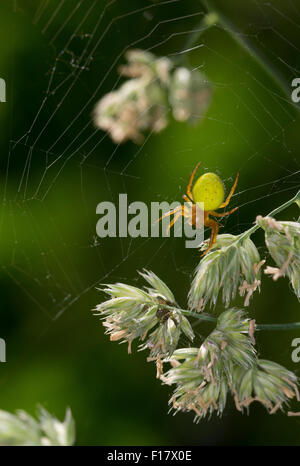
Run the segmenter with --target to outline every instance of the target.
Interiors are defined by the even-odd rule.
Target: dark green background
[[[60,418],[69,405],[76,420],[78,445],[179,445],[300,444],[300,421],[280,413],[270,417],[262,406],[252,405],[249,416],[238,413],[230,401],[222,419],[213,418],[194,425],[190,414],[167,415],[170,389],[156,380],[154,365],[145,362],[146,353],[127,354],[126,346],[110,343],[99,320],[91,311],[104,297],[95,288],[97,283],[121,281],[141,285],[136,272],[145,266],[158,274],[174,292],[184,308],[193,271],[199,260],[199,252],[184,248],[184,239],[104,239],[95,244],[96,205],[103,200],[117,201],[119,193],[127,192],[129,201],[180,200],[192,169],[200,159],[204,169],[218,173],[229,189],[238,170],[240,174],[238,190],[231,203],[241,208],[225,222],[222,232],[238,233],[251,226],[257,214],[265,214],[294,195],[299,185],[299,115],[266,72],[221,27],[212,27],[195,42],[204,46],[182,56],[193,68],[200,66],[214,86],[214,98],[204,121],[196,127],[170,121],[168,128],[139,147],[129,142],[117,148],[100,130],[95,135],[91,115],[96,101],[118,83],[117,69],[127,48],[138,47],[151,50],[157,54],[178,58],[191,31],[199,27],[205,2],[185,0],[170,3],[138,0],[108,2],[66,0],[57,12],[59,2],[50,0],[38,22],[33,20],[41,1],[1,1],[0,12],[0,76],[7,81],[7,103],[0,105],[0,152],[1,156],[0,187],[1,203],[0,282],[1,303],[0,336],[7,342],[7,362],[0,367],[0,408],[8,410],[25,409],[34,414],[36,403],[40,403]],[[300,67],[300,4],[296,1],[247,2],[227,1],[217,3],[227,17],[290,85]],[[298,321],[299,305],[286,279],[275,282],[264,276],[260,295],[256,292],[248,313],[260,323]],[[273,359],[299,374],[299,366],[291,361],[291,342],[300,332],[275,332],[256,335],[260,357]],[[88,50],[94,49],[91,59],[81,72],[75,64],[95,28]],[[297,208],[293,207],[280,218],[297,219]],[[255,237],[264,258],[263,237],[258,232]],[[82,26],[78,27],[84,15],[95,2],[94,8]],[[54,66],[52,85],[53,95],[46,92]],[[56,163],[43,175],[47,159]],[[69,126],[90,98],[89,104],[73,124]],[[209,329],[204,326],[197,330],[204,335]],[[99,26],[95,27],[106,5],[106,9]],[[18,188],[25,167],[24,183]]]

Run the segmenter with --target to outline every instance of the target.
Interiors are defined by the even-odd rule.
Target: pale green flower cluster
[[[75,424],[70,410],[67,409],[64,421],[60,421],[47,412],[44,408],[39,407],[38,412],[38,418],[36,419],[24,411],[18,410],[15,415],[6,411],[0,410],[0,446],[70,446],[74,444],[75,440]]]
[[[196,422],[215,411],[220,416],[225,409],[228,393],[233,396],[237,408],[240,412],[254,401],[262,403],[270,413],[274,413],[295,396],[299,400],[297,385],[297,378],[294,374],[283,367],[273,362],[258,359],[253,344],[253,338],[247,333],[251,330],[250,322],[243,311],[234,309],[223,312],[219,317],[216,328],[205,340],[199,348],[185,348],[175,351],[170,359],[164,360],[174,366],[160,377],[168,385],[176,384],[176,388],[170,400],[170,404],[176,412],[194,411]]]
[[[110,295],[110,299],[102,303],[96,307],[97,314],[101,316],[104,320],[103,324],[106,328],[106,333],[110,335],[111,341],[117,341],[128,342],[128,352],[131,352],[131,344],[133,340],[138,339],[146,342],[140,346],[140,350],[146,349],[150,349],[150,357],[156,358],[171,355],[176,348],[180,337],[182,333],[191,340],[195,337],[191,326],[188,320],[178,308],[173,294],[164,282],[163,282],[152,272],[145,271],[141,274],[151,287],[144,290],[131,286],[120,283],[113,285],[109,285],[102,290]]]
[[[165,57],[155,57],[152,53],[141,50],[129,50],[126,55],[128,61],[127,65],[120,67],[120,73],[129,78],[117,90],[110,92],[101,98],[95,107],[94,114],[94,122],[96,126],[108,132],[115,143],[121,143],[129,139],[140,144],[144,139],[144,132],[158,133],[168,125],[169,114],[172,109],[174,118],[180,121],[196,122],[205,114],[211,99],[211,89],[203,74],[196,70],[192,71],[185,67],[175,68],[171,60]]]
[[[257,248],[250,237],[258,228],[264,229],[266,246],[277,267],[265,266],[264,271],[275,279],[287,275],[298,298],[300,294],[299,286],[300,274],[300,226],[298,222],[277,221],[270,217],[257,217],[256,222],[249,230],[237,236],[227,234],[219,235],[212,249],[200,260],[188,296],[188,310],[180,309],[171,290],[152,272],[145,272],[141,274],[150,287],[142,289],[122,284],[108,285],[104,290],[111,298],[96,307],[112,340],[128,341],[129,351],[134,338],[144,342],[138,349],[149,350],[149,360],[156,360],[157,376],[164,384],[176,386],[169,403],[176,412],[194,412],[196,422],[215,413],[220,416],[224,411],[228,397],[232,395],[237,409],[242,412],[254,402],[259,402],[272,414],[287,407],[292,399],[300,401],[297,376],[277,363],[259,358],[256,353],[254,333],[256,328],[255,320],[250,320],[245,311],[240,309],[230,309],[223,312],[217,317],[203,312],[208,306],[215,308],[218,303],[227,308],[238,294],[244,298],[243,306],[247,307],[253,294],[261,285],[261,273],[266,260],[261,258]],[[188,345],[194,340],[194,333],[187,316],[191,318],[216,322],[215,328],[198,347]],[[299,194],[282,206],[287,207],[296,201],[299,206]],[[164,373],[164,366],[167,362],[172,367]],[[287,415],[296,416],[300,413],[289,411]],[[272,327],[267,324],[259,327]]]
[[[242,296],[246,291],[246,300],[245,305],[247,305],[252,294],[260,286],[261,266],[262,265],[259,253],[254,243],[249,237],[241,238],[228,234],[218,235],[217,240],[211,252],[202,258],[196,270],[194,279],[189,294],[189,308],[198,312],[205,308],[207,304],[214,308],[220,295],[224,306],[228,307],[231,301],[235,298],[238,290]]]
[[[241,411],[255,401],[259,402],[265,406],[272,415],[280,408],[282,411],[284,405],[288,404],[289,400],[296,397],[297,401],[300,401],[298,389],[298,380],[295,374],[275,362],[261,359],[257,359],[256,363],[249,369],[242,368],[241,366],[234,366],[232,373],[232,377],[231,388],[234,395],[235,403],[238,410]]]
[[[269,266],[265,269],[265,273],[273,276],[274,280],[286,275],[290,280],[291,284],[296,295],[300,299],[300,222],[282,221],[278,221],[271,217],[265,217],[265,218],[258,216],[257,221],[258,225],[264,229],[265,233],[265,241],[270,254],[276,264],[277,267],[273,267]]]
[[[211,87],[206,80],[204,75],[198,71],[193,70],[183,67],[179,67],[174,70],[170,83],[169,98],[169,102],[171,106],[174,118],[179,121],[187,121],[191,123],[196,123],[204,116],[210,103],[212,94]]]

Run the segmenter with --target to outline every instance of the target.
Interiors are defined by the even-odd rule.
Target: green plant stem
[[[250,43],[234,25],[234,24],[225,17],[218,9],[215,5],[213,0],[208,0],[207,5],[208,11],[208,15],[215,15],[216,19],[216,24],[219,24],[231,37],[238,45],[248,53],[251,57],[265,72],[274,82],[288,101],[299,113],[300,107],[293,102],[291,98],[291,90],[290,86],[272,64],[267,60],[265,56]]]
[[[300,329],[300,322],[293,322],[293,323],[273,324],[257,324],[255,329],[261,331],[259,330],[265,331],[265,330],[269,331],[284,330],[293,330]]]
[[[296,203],[300,209],[300,189],[297,194],[292,198],[278,207],[276,208],[267,215],[271,217],[274,216],[284,210],[290,206],[294,203]],[[245,232],[238,236],[238,241],[239,241],[244,238],[253,234],[256,230],[260,228],[259,225],[255,224],[254,226],[247,230]]]
[[[218,24],[223,27],[223,28],[240,47],[245,50],[258,65],[265,70],[266,74],[274,81],[288,100],[291,101],[291,92],[290,88],[281,75],[277,71],[271,63],[246,39],[242,35],[240,31],[217,9],[212,0],[208,0],[208,7],[211,15],[213,13],[218,17]]]
[[[180,56],[176,59],[174,59],[174,62],[177,66],[187,61],[186,57],[187,57],[186,53],[194,49],[192,48],[198,48],[195,45],[200,36],[208,29],[214,25],[218,20],[217,16],[213,13],[204,14],[203,17],[196,27],[196,29],[190,33],[181,50],[179,53]]]
[[[240,47],[247,52],[250,57],[258,64],[273,81],[281,91],[284,96],[288,101],[299,113],[300,107],[293,102],[291,98],[291,90],[290,86],[272,64],[267,60],[265,56],[250,43],[234,25],[231,21],[226,18],[218,9],[212,0],[206,1],[208,11],[196,28],[190,35],[185,43],[181,53],[192,49],[201,34],[212,26],[217,25],[221,26]]]
[[[292,322],[294,323],[272,324],[257,324],[256,327],[256,331],[274,331],[279,330],[277,331],[288,330],[293,330],[300,329],[300,322]],[[187,316],[192,317],[198,320],[214,322],[216,322],[218,318],[209,314],[201,313],[196,313],[188,310],[184,310],[180,309],[181,313]]]
[[[187,316],[196,318],[196,319],[205,321],[216,322],[218,318],[210,314],[204,313],[196,313],[192,311],[187,310],[179,309],[181,313]]]
[[[197,26],[195,30],[189,35],[187,40],[184,44],[182,51],[183,52],[186,50],[192,49],[203,32],[204,32],[218,22],[218,16],[216,13],[212,12],[204,15],[200,22]]]

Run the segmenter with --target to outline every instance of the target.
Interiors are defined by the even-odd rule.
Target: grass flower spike
[[[95,107],[94,114],[94,122],[96,126],[108,132],[115,143],[120,143],[130,140],[136,143],[144,142],[144,132],[159,132],[167,126],[169,113],[172,109],[175,119],[194,121],[199,120],[207,109],[210,102],[210,89],[203,75],[197,71],[191,71],[186,68],[174,68],[172,61],[165,57],[157,57],[151,53],[141,50],[129,50],[126,55],[129,64],[120,67],[120,73],[128,78],[118,89],[109,93],[102,97]]]
[[[44,409],[40,406],[37,420],[24,411],[18,411],[14,414],[0,410],[0,446],[10,445],[8,446],[72,446],[75,440],[75,426],[70,409],[66,411],[65,421],[61,422],[51,415]]]
[[[220,417],[224,411],[226,404],[228,389],[228,385],[225,377],[216,376],[216,374],[222,374],[222,367],[220,361],[214,361],[213,366],[208,362],[214,353],[210,354],[204,346],[199,348],[185,348],[175,351],[170,362],[173,367],[161,377],[162,381],[168,385],[176,384],[176,388],[169,401],[171,407],[176,413],[181,412],[187,412],[191,411],[195,413],[195,420],[196,422],[208,415],[212,415],[215,411]]]
[[[169,385],[176,384],[176,388],[169,402],[175,411],[194,411],[196,423],[202,418],[215,412],[219,417],[223,413],[229,392],[233,397],[237,409],[241,412],[255,401],[261,403],[272,414],[287,405],[291,399],[295,398],[300,401],[297,376],[275,362],[257,358],[251,335],[251,323],[242,310],[232,310],[223,312],[218,319],[216,328],[205,340],[199,348],[185,348],[177,350],[167,361],[171,363],[172,369],[161,376],[162,381]],[[288,415],[297,415],[298,413],[288,412]]]
[[[203,74],[196,70],[190,70],[183,67],[179,67],[174,71],[170,87],[170,94],[169,99],[172,109],[174,118],[179,121],[189,121],[190,123],[194,123],[200,120],[204,116],[211,101],[211,87]]]
[[[139,143],[143,141],[143,132],[147,130],[155,132],[161,131],[167,124],[168,103],[167,101],[166,86],[169,81],[169,71],[172,65],[168,59],[164,58],[156,59],[150,52],[134,50],[127,53],[127,57],[129,64],[120,68],[120,73],[131,78],[123,84],[120,88],[105,95],[98,103],[95,108],[94,115],[94,119],[96,126],[109,132],[114,142],[119,143],[129,140]]]
[[[275,362],[259,359],[254,367],[246,370],[240,367],[236,366],[233,371],[232,384],[232,388],[237,409],[241,411],[255,401],[259,402],[266,407],[270,414],[274,413],[279,409],[283,409],[283,406],[289,402],[295,396],[299,402],[299,394],[297,386],[298,380],[294,374]]]
[[[119,340],[128,342],[128,352],[131,352],[131,344],[134,339],[145,340],[149,332],[152,331],[148,338],[140,349],[150,349],[150,357],[157,358],[163,356],[171,355],[177,346],[182,331],[191,341],[194,336],[192,328],[187,318],[182,314],[175,301],[173,294],[166,285],[152,272],[145,271],[141,274],[150,286],[145,291],[135,287],[119,283],[112,285],[108,285],[103,291],[110,295],[110,299],[97,306],[98,313],[104,320],[103,325],[107,328],[106,333],[110,334],[111,341],[117,341]]]
[[[249,237],[240,239],[239,237],[227,234],[223,234],[218,236],[217,240],[211,252],[201,260],[196,270],[195,276],[189,294],[189,308],[199,312],[209,303],[212,308],[216,305],[218,297],[222,292],[222,301],[227,308],[230,304],[231,300],[234,299],[238,291],[243,295],[246,293],[245,305],[249,304],[249,300],[254,291],[260,286],[260,268],[262,264],[260,258],[257,248]]]
[[[257,219],[257,224],[265,230],[265,239],[267,247],[277,267],[272,267],[268,266],[265,270],[265,273],[271,275],[275,281],[280,277],[287,275],[290,280],[294,291],[299,300],[300,298],[300,222],[278,221],[271,217],[263,217],[259,216]]]
[[[256,354],[251,339],[247,334],[249,330],[249,321],[246,317],[244,312],[239,310],[228,310],[221,314],[218,320],[216,328],[205,340],[199,348],[186,348],[175,351],[169,361],[174,367],[161,377],[163,382],[169,385],[176,384],[177,386],[170,401],[175,411],[194,411],[196,415],[195,420],[199,420],[203,417],[216,411],[220,416],[225,408],[229,386],[228,381],[231,376],[232,365],[236,365],[248,370],[255,364]]]

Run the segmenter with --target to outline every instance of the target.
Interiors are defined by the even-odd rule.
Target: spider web
[[[40,40],[47,55],[38,69],[41,86],[33,91],[31,107],[25,113],[22,126],[12,127],[8,152],[5,159],[1,224],[1,233],[7,247],[2,270],[45,316],[49,322],[56,320],[102,283],[134,279],[136,270],[166,261],[165,268],[173,267],[179,278],[191,274],[191,263],[177,257],[176,251],[183,246],[180,239],[122,238],[102,240],[96,237],[96,205],[103,200],[117,202],[119,193],[127,193],[129,201],[172,201],[180,199],[190,172],[199,159],[205,158],[204,167],[221,174],[228,188],[236,175],[226,166],[226,156],[242,177],[250,172],[253,180],[251,186],[242,184],[233,199],[233,205],[239,205],[240,209],[234,220],[224,220],[223,226],[230,222],[230,233],[238,233],[250,226],[258,213],[266,214],[266,202],[271,199],[275,206],[294,193],[299,185],[299,158],[297,152],[297,137],[298,113],[291,101],[234,41],[223,27],[215,26],[209,29],[199,25],[205,13],[205,2],[170,0],[158,2],[145,1],[55,0],[41,0],[32,7],[24,7],[14,12]],[[195,138],[196,131],[183,126],[177,130],[195,135],[193,140],[173,141],[171,127],[158,135],[148,134],[140,147],[130,143],[114,145],[107,134],[95,128],[91,116],[95,104],[104,94],[119,86],[118,65],[124,62],[124,53],[131,48],[139,48],[172,58],[189,60],[193,68],[204,71],[215,88],[215,98],[225,104],[212,107],[198,128],[199,144]],[[235,38],[248,41],[270,60],[277,72],[290,82],[299,74],[300,67],[298,47],[300,8],[294,1],[268,3],[251,0],[242,20],[236,11],[235,23],[239,29]],[[192,47],[185,47],[190,36],[198,28],[203,33]],[[233,53],[220,47],[222,37],[232,41]],[[168,153],[165,158],[156,155],[156,150],[166,146]],[[249,67],[234,60],[244,55]],[[218,67],[226,70],[218,80]],[[273,157],[273,152],[282,152],[282,157]],[[236,141],[236,154],[228,153],[235,150],[232,141]],[[166,182],[162,186],[161,172]],[[205,137],[206,132],[215,136]]]

